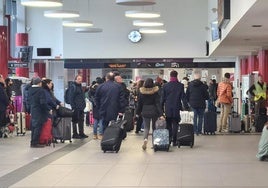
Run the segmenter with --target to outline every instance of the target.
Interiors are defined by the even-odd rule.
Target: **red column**
[[[259,50],[258,56],[258,60],[259,70],[258,68],[259,74],[261,74],[263,76],[263,80],[266,82],[268,82],[268,73],[267,75],[268,69],[268,50],[261,50],[260,52]]]
[[[28,46],[28,34],[26,33],[17,33],[16,36],[15,40],[16,42],[16,46]],[[16,68],[16,76],[29,77],[29,68]]]
[[[7,26],[0,26],[0,74],[2,74],[4,78],[6,78],[8,74],[8,67],[7,63],[8,64],[7,43]]]
[[[250,55],[252,56],[248,56],[248,73],[250,74],[254,71],[258,71],[258,59],[257,55]]]
[[[37,73],[37,74],[40,78],[45,77],[46,77],[46,63],[40,62],[39,63],[35,63],[34,66],[34,72]]]
[[[248,74],[248,59],[246,58],[242,59],[241,58],[240,63],[241,75],[244,75]]]

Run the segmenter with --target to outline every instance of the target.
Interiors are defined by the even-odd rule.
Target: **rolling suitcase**
[[[209,134],[213,135],[211,134],[215,135],[215,132],[217,128],[217,114],[216,112],[208,111],[206,113],[205,111],[204,118],[204,134]]]
[[[58,118],[60,119],[55,121],[57,121],[55,125],[52,129],[53,137],[56,140],[60,140],[61,143],[63,143],[67,140],[69,140],[70,144],[72,141],[71,132],[72,118],[68,118],[68,117],[66,118]]]
[[[30,128],[31,124],[31,114],[27,113],[25,113],[25,115],[26,121],[25,119],[26,123],[26,128],[27,130],[31,130],[31,126]]]
[[[26,131],[26,114],[23,112],[17,112],[16,114],[17,118],[16,125],[16,129],[17,135],[25,135]]]
[[[233,101],[234,101],[234,105],[232,112],[232,113],[233,114],[229,115],[228,120],[228,128],[229,132],[232,132],[237,133],[241,132],[241,117],[239,113],[238,112],[238,100],[239,102],[238,98],[234,98]],[[236,109],[235,111],[234,109],[235,107]]]
[[[115,151],[117,154],[120,149],[122,140],[123,140],[124,134],[124,128],[127,122],[126,120],[123,120],[119,119],[121,120],[111,121],[109,126],[105,129],[101,143],[101,148],[105,154],[106,151]]]
[[[153,147],[155,152],[159,150],[169,151],[170,144],[169,143],[169,132],[166,128],[166,120],[164,120],[158,119],[155,124],[156,129],[153,132],[152,138],[153,140]]]
[[[153,131],[153,147],[155,152],[159,150],[169,151],[169,145],[170,147],[169,140],[169,131],[166,129],[157,129]]]
[[[183,123],[181,124],[179,124],[177,136],[177,141],[179,149],[180,147],[181,146],[190,146],[192,148],[194,144],[194,129],[193,124]]]
[[[43,124],[40,135],[39,142],[41,144],[50,145],[52,142],[52,122],[50,118],[48,118],[46,122]]]
[[[127,121],[126,126],[126,131],[128,131],[128,132],[134,129],[134,120],[133,122],[134,118],[134,110],[130,108],[127,108],[124,115],[124,120],[125,120]]]

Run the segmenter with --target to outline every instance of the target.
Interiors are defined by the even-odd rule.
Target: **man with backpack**
[[[82,83],[82,77],[81,75],[77,75],[74,82],[70,84],[66,92],[65,97],[65,102],[70,104],[73,111],[74,111],[72,119],[73,125],[73,134],[72,138],[77,139],[81,139],[89,137],[84,133],[84,108],[86,107],[85,96],[81,85]],[[78,126],[78,132],[77,129],[77,124]]]

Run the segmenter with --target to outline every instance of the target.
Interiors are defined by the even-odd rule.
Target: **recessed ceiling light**
[[[120,5],[133,6],[140,6],[153,5],[155,4],[155,0],[116,0],[116,4]]]
[[[160,17],[160,14],[156,12],[144,11],[137,11],[133,10],[131,11],[126,11],[125,14],[126,17],[135,18],[156,18]]]
[[[93,26],[93,23],[91,21],[81,20],[69,20],[71,21],[67,20],[69,21],[63,21],[62,24],[63,26],[68,27],[88,27]]]
[[[89,27],[91,28],[77,28],[74,30],[78,33],[98,33],[103,31],[103,29],[99,28]]]
[[[134,20],[133,23],[134,26],[139,26],[143,27],[150,26],[148,27],[153,26],[151,27],[158,26],[162,26],[165,24],[163,22],[151,21],[138,20]]]
[[[80,13],[76,11],[62,10],[51,10],[47,11],[44,11],[44,15],[45,17],[54,18],[72,18],[81,16],[78,14]]]
[[[39,7],[59,7],[63,5],[61,0],[21,0],[21,4],[24,6]]]
[[[158,29],[144,28],[140,28],[139,31],[144,34],[157,34],[166,33],[167,31],[163,29]]]
[[[262,25],[258,24],[254,24],[256,25],[252,25],[252,27],[262,27]]]

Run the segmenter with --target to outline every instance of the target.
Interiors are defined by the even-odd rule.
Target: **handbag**
[[[70,109],[62,106],[60,106],[57,110],[57,116],[60,117],[72,117],[73,115],[73,110]]]
[[[141,114],[143,118],[144,117],[147,118],[158,117],[159,115],[157,111],[157,109],[155,105],[143,105]]]

